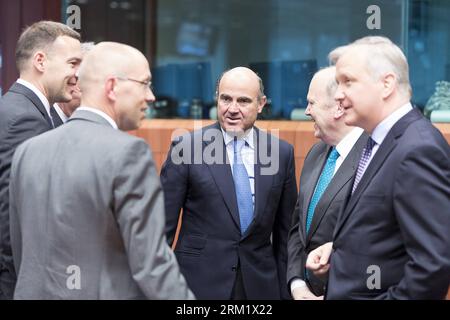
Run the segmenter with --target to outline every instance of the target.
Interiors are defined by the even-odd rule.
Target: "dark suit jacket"
[[[29,89],[19,83],[15,83],[5,95],[0,100],[0,298],[12,298],[13,291],[16,277],[12,260],[9,230],[9,180],[12,157],[16,148],[23,142],[28,139],[38,135],[53,128],[51,121],[46,111],[44,106],[37,96]]]
[[[327,294],[327,299],[363,299],[367,298],[390,299],[444,299],[449,285],[450,269],[450,148],[440,132],[423,116],[418,109],[414,109],[403,117],[392,127],[367,168],[353,195],[349,199],[338,221],[335,231]]]
[[[351,184],[353,175],[356,171],[361,153],[367,141],[368,137],[364,132],[357,141],[333,177],[316,207],[309,233],[306,235],[306,217],[309,205],[320,175],[326,162],[331,147],[324,143],[320,142],[314,145],[309,152],[305,160],[300,179],[300,190],[292,221],[292,227],[289,235],[288,246],[288,272],[287,276],[288,284],[295,278],[299,278],[305,281],[312,292],[318,296],[323,295],[326,283],[318,278],[314,276],[312,272],[308,273],[308,278],[305,277],[305,268],[306,260],[308,253],[326,242],[331,242],[335,225],[341,208]]]
[[[230,299],[236,276],[236,269],[239,263],[246,294],[248,299],[271,299],[290,298],[286,284],[287,238],[297,193],[293,147],[284,141],[275,138],[255,128],[255,145],[260,149],[265,149],[261,154],[273,156],[272,166],[279,160],[279,168],[274,175],[262,175],[260,171],[266,167],[259,149],[256,153],[255,178],[255,208],[254,219],[245,233],[241,235],[238,209],[231,169],[226,159],[226,151],[220,127],[217,123],[182,137],[179,141],[173,143],[167,159],[162,168],[161,179],[164,191],[167,223],[167,234],[169,243],[173,242],[180,210],[183,207],[183,221],[175,252],[182,271],[187,280],[189,286],[198,299]],[[192,164],[197,152],[189,154],[189,150],[194,151],[192,140],[200,142],[200,152],[215,149],[221,163],[209,164],[202,160],[199,164]],[[185,155],[185,163],[175,164],[176,156],[170,157],[172,152]],[[263,145],[263,140],[272,141],[267,152]],[[203,134],[211,136],[202,142]]]

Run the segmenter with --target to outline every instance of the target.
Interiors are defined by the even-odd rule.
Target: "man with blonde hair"
[[[307,267],[317,275],[329,273],[326,299],[444,299],[449,285],[450,263],[450,201],[450,147],[440,132],[416,109],[412,107],[409,101],[411,97],[407,60],[399,47],[387,41],[367,41],[350,45],[343,52],[336,64],[338,87],[335,97],[343,109],[346,124],[362,127],[370,136],[361,156],[351,189],[337,223],[332,242],[326,244],[311,252],[308,257]]]
[[[372,44],[383,43],[392,44],[391,40],[385,37],[379,36],[367,36],[356,40],[351,44]],[[347,45],[343,45],[345,46],[341,46],[334,49],[328,54],[328,59],[331,66],[336,65],[337,61],[339,58],[349,46]]]
[[[148,103],[156,100],[150,88],[151,76],[147,59],[137,49],[118,43],[103,42],[99,44],[86,55],[79,72],[82,103],[65,125],[27,141],[17,149],[12,163],[10,193],[11,244],[18,277],[14,299],[190,299],[194,298],[179,270],[175,257],[167,244],[164,233],[165,218],[162,190],[148,144],[143,140],[121,131],[136,130],[144,118]]]

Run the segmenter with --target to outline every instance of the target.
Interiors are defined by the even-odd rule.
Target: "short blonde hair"
[[[339,59],[348,49],[356,47],[363,47],[371,54],[367,56],[368,67],[374,78],[378,79],[384,74],[388,72],[392,72],[395,74],[399,88],[403,93],[411,98],[412,94],[409,77],[409,68],[407,60],[401,49],[388,38],[379,36],[368,36],[359,39],[348,45],[336,48],[329,55],[330,63],[336,64]]]

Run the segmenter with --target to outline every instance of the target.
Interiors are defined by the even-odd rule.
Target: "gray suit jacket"
[[[352,184],[352,178],[357,168],[359,159],[362,151],[367,142],[368,136],[364,132],[357,141],[336,173],[316,206],[309,232],[306,235],[306,215],[309,205],[320,175],[325,164],[331,147],[322,142],[317,143],[312,147],[305,160],[301,175],[300,184],[300,190],[295,210],[292,219],[292,227],[289,234],[288,245],[288,272],[287,277],[288,283],[296,278],[299,278],[306,281],[311,291],[318,296],[324,294],[326,282],[314,276],[311,271],[305,278],[305,267],[307,255],[313,250],[325,243],[331,241],[341,207],[349,189]]]
[[[189,299],[194,297],[179,270],[174,254],[167,245],[164,230],[165,223],[163,194],[148,145],[142,140],[112,128],[105,119],[90,111],[76,111],[65,125],[27,141],[18,148],[14,156],[11,170],[10,205],[11,240],[14,262],[18,276],[14,299]]]
[[[36,94],[31,90],[19,83],[14,83],[9,90],[0,100],[0,299],[11,299],[16,279],[12,258],[9,229],[9,182],[11,163],[13,155],[16,149],[21,143],[30,138],[36,136],[53,128],[51,121],[44,106]]]

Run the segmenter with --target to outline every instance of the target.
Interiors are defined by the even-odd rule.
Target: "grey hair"
[[[329,65],[332,66],[336,65],[337,62],[344,52],[348,47],[349,46],[339,46],[331,51],[328,55],[328,57]]]
[[[401,49],[388,38],[379,36],[368,36],[359,39],[348,45],[336,48],[329,55],[330,63],[332,62],[331,57],[335,65],[339,59],[349,48],[360,47],[366,48],[370,55],[367,56],[367,64],[374,78],[379,79],[384,74],[388,72],[392,72],[395,74],[399,88],[405,95],[412,96],[412,91],[409,78],[409,68],[407,60]]]
[[[95,45],[95,43],[93,42],[84,42],[82,43],[81,44],[81,48],[82,54],[84,54],[90,51]]]
[[[380,36],[367,36],[356,40],[350,44],[348,45],[340,46],[334,49],[328,54],[328,58],[330,66],[335,65],[336,65],[338,59],[342,56],[345,51],[345,50],[349,48],[349,46],[357,44],[370,44],[368,45],[375,44],[393,44],[391,40],[386,37]]]
[[[334,97],[337,89],[337,82],[335,77],[331,77],[328,82],[326,86],[326,91],[328,98],[334,101]],[[335,67],[329,67],[326,69],[330,68],[335,69]]]
[[[334,105],[334,96],[336,92],[337,88],[337,82],[335,77],[336,71],[336,67],[334,66],[330,66],[328,67],[324,67],[319,70],[314,74],[313,78],[322,73],[325,73],[326,77],[326,79],[325,77],[326,83],[325,87],[326,97],[328,101],[327,106],[330,107]]]

